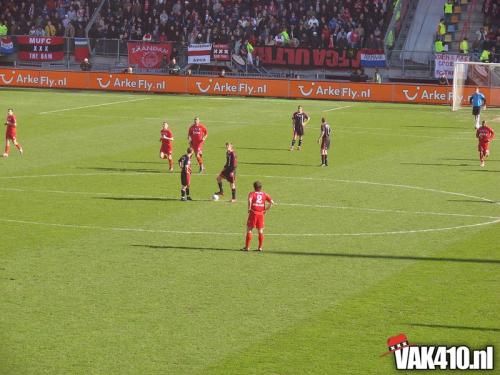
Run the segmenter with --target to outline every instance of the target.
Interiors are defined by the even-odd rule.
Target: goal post
[[[457,61],[454,63],[453,86],[453,92],[452,111],[458,111],[463,105],[468,103],[468,98],[477,86],[485,94],[488,106],[500,107],[500,64],[496,63],[485,63]]]

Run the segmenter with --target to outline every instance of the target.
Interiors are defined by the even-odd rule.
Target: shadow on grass
[[[292,166],[311,167],[317,167],[317,165],[313,165],[289,163],[285,163],[265,162],[240,162],[237,164],[250,165],[270,166]]]
[[[249,150],[268,151],[286,151],[289,149],[285,148],[277,148],[259,147],[239,147],[235,146],[235,149],[238,150]],[[217,148],[225,149],[225,147],[219,147]]]
[[[465,263],[492,264],[500,264],[500,259],[461,258],[431,257],[404,256],[396,255],[357,254],[349,253],[333,253],[305,252],[266,250],[263,253],[275,255],[302,256],[315,256],[322,257],[345,258],[367,259],[384,260],[397,260],[420,261],[450,262]],[[206,251],[237,252],[241,252],[243,251],[233,248],[207,247],[170,246],[168,245],[143,245],[135,244],[130,246],[161,250],[169,250],[174,249],[183,250]]]
[[[151,197],[94,197],[94,199],[106,200],[119,201],[163,201],[161,202],[170,201],[180,201],[180,197],[179,199],[175,198],[171,198]]]
[[[449,199],[448,202],[459,202],[464,203],[462,202],[471,203],[476,203],[493,204],[497,204],[497,202],[493,201],[481,200],[463,199]]]
[[[405,323],[405,325],[416,327],[435,328],[453,329],[464,330],[485,331],[500,332],[500,328],[483,327],[463,326],[447,325],[431,324],[409,323]]]
[[[464,129],[464,127],[453,127],[439,126],[421,125],[407,125],[402,127],[411,128],[422,128],[439,129]]]
[[[477,169],[473,170],[468,170],[468,172],[472,172],[487,173],[500,173],[500,170],[496,170],[480,169],[475,170]]]
[[[405,165],[409,165],[428,166],[437,166],[456,167],[461,167],[468,166],[471,164],[456,164],[438,163],[417,163],[403,162],[399,164]]]
[[[160,161],[113,161],[117,163],[134,164],[151,164],[160,165],[164,165],[168,166],[168,161],[166,160],[162,162]]]
[[[479,163],[479,159],[477,158],[457,158],[441,158],[437,160],[457,161],[471,161]],[[487,162],[489,163],[494,162],[499,162],[500,160],[488,160]]]
[[[125,172],[130,173],[128,172],[143,173],[166,173],[166,171],[165,170],[161,170],[145,168],[127,168],[105,167],[98,167],[84,168],[82,167],[78,169],[80,169],[111,172]]]

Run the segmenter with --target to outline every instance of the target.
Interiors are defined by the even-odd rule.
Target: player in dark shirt
[[[331,133],[332,131],[330,126],[327,122],[325,118],[321,118],[321,131],[320,136],[318,139],[318,143],[320,143],[321,147],[321,167],[326,166],[328,166],[328,150],[330,147],[330,139]]]
[[[236,187],[235,183],[236,177],[237,157],[232,144],[228,142],[225,144],[227,152],[226,153],[226,163],[223,169],[217,178],[216,177],[219,188],[219,192],[214,193],[220,196],[223,196],[223,190],[222,179],[226,179],[230,184],[232,191],[232,197],[231,202],[236,202]]]
[[[193,150],[190,146],[184,155],[178,160],[179,166],[181,170],[181,201],[193,200],[190,196],[190,188],[191,166],[191,158],[193,154]]]
[[[294,112],[292,116],[293,137],[291,143],[290,151],[292,152],[298,137],[298,145],[297,150],[300,150],[302,145],[305,125],[309,122],[310,118],[303,110],[302,106],[298,106],[298,111]]]

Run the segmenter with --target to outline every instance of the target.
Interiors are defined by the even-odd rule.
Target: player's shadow
[[[123,172],[128,173],[132,172],[139,173],[166,173],[166,171],[165,170],[161,170],[146,168],[128,168],[106,167],[89,167],[87,168],[78,168],[80,169],[93,170],[97,171],[110,172]]]
[[[158,202],[158,201],[162,202],[169,201],[179,201],[179,199],[175,198],[152,197],[110,197],[112,196],[106,197],[99,196],[93,198],[96,199],[106,200],[119,201],[140,201],[138,202],[151,201]]]
[[[500,259],[463,258],[429,257],[408,256],[400,255],[389,255],[367,254],[345,253],[323,252],[304,252],[269,250],[267,250],[262,253],[274,255],[299,256],[314,256],[321,257],[344,258],[370,259],[375,260],[393,260],[416,261],[443,262],[471,263],[484,264],[500,264]],[[203,251],[239,252],[245,253],[240,250],[232,248],[212,247],[198,247],[159,245],[145,245],[135,244],[130,246],[153,249],[156,250],[180,250]]]
[[[286,151],[289,149],[285,148],[279,148],[261,147],[237,147],[237,150],[247,150],[266,151]],[[225,147],[216,147],[218,148],[225,149]]]
[[[440,129],[465,129],[462,127],[454,127],[440,126],[422,125],[407,125],[402,127],[411,128],[423,128]],[[472,131],[471,132],[472,134]]]
[[[478,170],[468,170],[469,171],[467,172],[471,172],[488,173],[500,173],[500,170],[496,170],[480,169],[482,170],[476,169]],[[467,171],[467,170],[463,170],[463,171]]]
[[[467,330],[482,331],[486,332],[490,331],[495,332],[500,332],[500,328],[486,327],[461,326],[453,325],[428,324],[416,323],[404,323],[405,325],[410,326],[417,327],[434,328],[438,328],[463,330]]]
[[[168,162],[166,161],[163,162],[159,161],[113,161],[117,163],[134,164],[146,164],[163,165],[167,165],[168,167]]]
[[[458,161],[468,161],[477,162],[480,161],[476,158],[477,159],[468,158],[470,159],[462,158],[442,158],[438,160]],[[490,158],[487,162],[489,163],[494,162],[500,162],[500,160],[490,160]]]
[[[475,203],[492,204],[497,204],[497,202],[496,201],[486,200],[482,200],[464,199],[449,199],[446,201],[451,202],[457,202],[464,203],[462,202],[471,203]]]
[[[238,164],[249,165],[268,166],[292,166],[311,167],[316,167],[316,165],[305,164],[287,163],[286,163],[266,162],[238,162]]]
[[[405,162],[401,162],[400,164],[404,165],[408,165],[427,166],[436,166],[455,167],[461,167],[468,166],[471,164],[460,163],[462,164],[458,164],[438,163],[417,163]]]

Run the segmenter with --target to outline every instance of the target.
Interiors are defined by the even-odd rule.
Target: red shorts
[[[165,153],[163,154],[171,155],[172,153],[172,146],[168,144],[162,144],[160,151],[160,153]]]
[[[16,140],[16,127],[11,126],[7,126],[6,133],[6,139],[15,140]]]
[[[202,143],[191,143],[191,147],[195,153],[202,153],[203,149],[204,142],[200,142]]]
[[[479,143],[478,146],[478,151],[484,153],[486,153],[489,149],[489,142],[485,142],[487,143]]]
[[[257,214],[253,212],[251,212],[248,217],[247,222],[247,226],[248,228],[252,228],[263,229],[264,227],[264,214]]]

